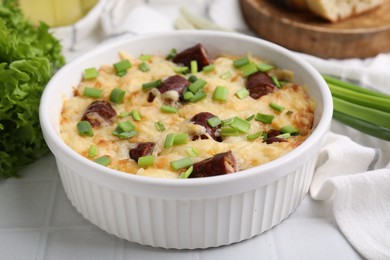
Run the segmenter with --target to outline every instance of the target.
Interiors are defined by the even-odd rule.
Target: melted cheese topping
[[[213,156],[213,155],[231,150],[239,161],[241,169],[246,169],[269,162],[287,153],[303,142],[310,133],[313,121],[314,102],[310,99],[303,87],[293,83],[293,72],[275,68],[267,74],[289,82],[284,84],[281,89],[256,100],[250,97],[239,99],[234,93],[244,87],[246,80],[243,76],[241,70],[233,67],[233,60],[239,57],[220,56],[214,60],[215,69],[210,72],[199,72],[195,74],[198,78],[204,79],[207,83],[203,90],[207,93],[207,98],[195,103],[178,103],[178,113],[174,114],[164,113],[160,109],[167,99],[175,99],[175,93],[165,93],[156,97],[151,103],[147,101],[149,91],[142,90],[142,84],[175,75],[174,69],[176,65],[162,57],[154,56],[146,62],[150,69],[147,73],[139,70],[138,66],[142,61],[122,52],[119,57],[129,60],[132,64],[126,75],[119,77],[112,65],[104,65],[99,68],[99,76],[95,79],[82,81],[75,89],[75,96],[64,101],[61,117],[60,128],[60,134],[66,144],[83,156],[92,160],[102,156],[110,156],[111,162],[107,167],[134,174],[163,178],[177,178],[181,171],[176,171],[171,168],[170,162],[189,156],[186,149],[195,149],[199,156],[191,158],[194,163]],[[251,121],[248,133],[237,136],[224,137],[222,142],[217,142],[212,139],[191,141],[186,144],[174,146],[170,148],[163,148],[164,141],[168,133],[186,133],[190,135],[203,134],[206,130],[202,126],[191,123],[190,119],[199,112],[211,112],[222,120],[237,116],[245,119],[257,113],[270,114],[276,116],[271,124],[265,124],[255,120]],[[113,124],[94,128],[94,137],[79,136],[76,126],[89,104],[97,99],[83,96],[84,87],[94,87],[102,90],[102,100],[109,100],[109,95],[114,88],[119,88],[126,91],[124,102],[120,104],[111,104],[118,114],[138,110],[141,116],[141,121],[133,121],[131,115],[123,118],[117,116]],[[286,142],[275,142],[271,144],[266,144],[261,137],[251,141],[247,140],[247,135],[272,129],[277,129],[290,124],[299,130],[301,135],[289,137]],[[154,142],[156,145],[153,153],[156,157],[154,165],[144,169],[138,166],[137,162],[129,158],[129,150],[135,147],[138,142]],[[120,139],[112,134],[118,122],[132,120],[138,134],[130,139]],[[212,94],[217,86],[224,86],[228,88],[228,97],[226,102],[212,100]],[[96,145],[98,149],[98,155],[94,158],[90,158],[88,151],[91,145]],[[269,107],[270,101],[283,106],[285,110],[279,112]],[[155,124],[158,120],[164,123],[166,130],[162,132],[157,131]],[[220,77],[229,71],[231,75],[227,80]],[[250,57],[251,61],[258,63],[261,59]]]

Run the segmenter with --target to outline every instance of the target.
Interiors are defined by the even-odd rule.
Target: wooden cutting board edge
[[[326,23],[320,24],[316,22],[307,21],[299,18],[299,14],[295,13],[291,16],[291,11],[286,8],[280,7],[266,0],[240,0],[241,8],[244,18],[249,27],[262,38],[280,45],[292,50],[309,54],[324,58],[362,58],[371,57],[384,52],[390,52],[390,19],[386,18],[383,25],[379,20],[377,26],[371,27],[357,26],[352,28],[332,27]],[[364,18],[366,22],[371,17],[363,17],[353,17],[355,24],[359,25],[359,19]],[[372,17],[374,19],[381,19],[377,17]],[[390,1],[388,5],[390,9]]]

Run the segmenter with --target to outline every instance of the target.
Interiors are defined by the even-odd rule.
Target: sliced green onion
[[[294,127],[290,125],[285,125],[287,126],[283,126],[280,130],[280,131],[282,134],[287,133],[292,134],[290,135],[295,135],[299,134],[299,130]]]
[[[208,119],[207,122],[210,127],[215,127],[221,124],[222,123],[220,119],[217,117],[212,117]]]
[[[184,74],[188,72],[188,67],[183,66],[179,66],[172,69],[177,73]]]
[[[191,157],[193,158],[198,156],[199,155],[198,151],[194,148],[192,147],[190,147],[186,149],[186,153]]]
[[[236,60],[233,61],[233,64],[235,68],[238,68],[243,66],[249,63],[249,61],[248,57],[243,57],[241,58],[240,58]]]
[[[249,63],[245,65],[240,68],[242,72],[244,77],[247,77],[257,72],[258,70],[257,66],[255,66],[257,65],[253,63]]]
[[[222,126],[221,129],[221,135],[224,136],[238,136],[240,135],[240,131],[238,129],[230,127],[231,126]]]
[[[233,117],[231,118],[230,118],[222,120],[222,126],[228,126],[234,121],[234,117]]]
[[[284,107],[275,103],[271,102],[269,105],[269,107],[270,107],[275,110],[281,112],[285,109]]]
[[[232,75],[230,71],[228,71],[220,75],[220,78],[225,80],[229,79]]]
[[[156,121],[158,122],[155,122],[155,127],[157,130],[157,131],[161,132],[165,131],[166,128],[165,127],[164,123],[160,121]]]
[[[138,59],[144,62],[149,61],[152,57],[152,55],[147,54],[143,54],[139,56]]]
[[[250,135],[247,135],[247,140],[250,140],[251,141],[256,139],[262,135],[264,133],[261,131],[258,132]]]
[[[123,101],[124,97],[126,93],[124,90],[118,88],[114,88],[111,92],[109,97],[111,102],[118,104],[121,104]]]
[[[250,127],[250,123],[244,119],[241,118],[236,116],[233,121],[230,125],[230,127],[234,128],[240,131],[241,132],[246,133],[248,132]]]
[[[182,172],[179,176],[179,178],[186,179],[189,177],[193,170],[193,166],[192,165],[184,172]]]
[[[150,69],[148,65],[146,64],[148,63],[143,62],[141,63],[140,63],[138,67],[140,71],[141,70],[143,72],[148,72]]]
[[[186,133],[181,133],[179,134],[175,134],[174,136],[173,145],[179,145],[186,144],[188,143],[189,135]]]
[[[106,166],[110,164],[111,162],[111,161],[110,157],[106,156],[101,156],[103,157],[100,157],[93,161],[101,165]]]
[[[162,82],[162,80],[160,79],[152,82],[145,83],[142,85],[142,89],[145,90],[149,90],[153,88],[161,86]]]
[[[291,134],[289,133],[282,133],[284,134],[280,134],[274,137],[285,139],[292,137],[291,136]]]
[[[131,68],[132,65],[131,65],[130,61],[126,59],[127,60],[123,60],[114,64],[114,67],[117,73],[117,75],[122,76],[127,72],[127,69]]]
[[[135,129],[135,128],[134,124],[130,121],[124,121],[122,122],[118,122],[118,127],[124,132],[129,132]]]
[[[190,63],[191,72],[192,74],[196,74],[198,71],[198,65],[196,60],[192,60]]]
[[[169,133],[166,137],[164,142],[164,146],[162,147],[166,148],[170,148],[174,145],[173,144],[175,138],[175,134],[173,133]]]
[[[153,155],[149,155],[145,156],[139,157],[137,162],[138,166],[143,168],[154,165],[155,160],[155,156]]]
[[[132,116],[135,121],[141,121],[141,116],[138,110],[133,110],[132,112]]]
[[[271,78],[275,86],[280,89],[282,86],[280,82],[279,81],[276,76],[272,76]]]
[[[239,99],[242,99],[248,96],[249,96],[249,92],[246,88],[242,88],[238,90],[235,94]]]
[[[102,90],[100,89],[88,87],[87,86],[84,90],[83,95],[89,97],[96,98],[100,98],[102,95]]]
[[[192,92],[188,91],[184,92],[183,96],[184,100],[191,100],[189,99],[193,98],[194,94]]]
[[[93,158],[97,156],[98,152],[97,146],[93,144],[89,147],[88,153],[90,158]]]
[[[124,118],[122,117],[126,117],[132,115],[132,112],[126,111],[125,112],[121,112],[119,115],[119,117]]]
[[[92,79],[96,78],[99,74],[98,70],[95,68],[88,68],[84,70],[83,78],[86,80]]]
[[[196,93],[189,101],[193,103],[197,102],[203,99],[208,95],[202,91],[200,91]]]
[[[178,111],[179,110],[175,107],[166,105],[162,105],[160,109],[162,112],[169,113],[177,113]]]
[[[125,132],[118,127],[111,133],[115,136],[116,136],[121,139],[128,139],[137,135],[138,133],[134,130],[127,132]]]
[[[170,60],[176,56],[177,52],[178,51],[174,48],[172,49],[171,50],[166,56],[166,60]]]
[[[184,157],[184,158],[170,162],[170,166],[175,170],[181,169],[182,168],[186,168],[190,166],[192,166],[193,163],[191,159],[187,157]]]
[[[213,64],[209,64],[211,65],[208,65],[204,67],[203,67],[202,71],[205,72],[210,72],[214,70],[215,69],[215,65]]]
[[[213,96],[212,95],[213,100],[221,101],[225,101],[227,100],[228,92],[228,88],[221,86],[217,86],[214,91]]]
[[[253,120],[254,119],[256,115],[254,114],[252,114],[252,115],[245,119],[245,120],[249,122]]]
[[[274,66],[264,63],[259,63],[261,64],[257,64],[257,66],[258,70],[262,72],[266,72],[271,70],[274,69]]]
[[[195,94],[207,84],[208,83],[204,80],[199,78],[197,80],[189,85],[188,88],[191,92]]]
[[[198,79],[195,75],[191,75],[188,79],[191,83],[193,83]]]
[[[273,115],[265,114],[257,113],[259,114],[256,114],[255,120],[262,122],[262,123],[271,124],[274,118],[274,116]]]
[[[81,121],[77,123],[77,125],[78,133],[82,136],[90,136],[90,137],[94,136],[94,132],[93,132],[91,124],[88,121],[84,120],[86,121]]]

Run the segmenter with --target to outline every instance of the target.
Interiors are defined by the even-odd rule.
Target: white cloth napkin
[[[347,136],[330,133],[321,151],[313,182],[310,191],[312,198],[318,200],[325,200],[332,199],[334,216],[340,229],[351,244],[365,257],[369,259],[390,259],[390,160],[389,155],[390,143],[376,140],[375,143],[380,143],[382,150],[362,146],[354,142]],[[61,39],[64,46],[64,53],[68,60],[82,53],[97,44],[124,35],[132,35],[173,30],[172,19],[146,5],[141,1],[129,1],[123,0],[111,1],[101,0],[98,6],[82,21],[77,23],[70,27],[54,30],[55,35]],[[322,73],[356,80],[389,94],[390,90],[387,86],[390,81],[390,74],[387,70],[390,66],[390,54],[382,54],[370,59],[362,60],[357,59],[341,60],[325,60],[308,55],[297,53]],[[237,0],[215,0],[209,2],[208,15],[216,23],[227,28],[245,33],[251,33],[246,26],[242,18]],[[358,133],[352,136],[358,140],[363,134]],[[372,140],[372,136],[367,139]]]

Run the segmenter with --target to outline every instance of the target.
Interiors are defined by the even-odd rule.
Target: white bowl
[[[40,114],[41,125],[46,142],[55,156],[63,185],[70,201],[84,217],[104,230],[121,238],[142,244],[166,248],[188,249],[214,247],[229,244],[250,238],[271,228],[279,223],[293,212],[307,192],[311,183],[317,155],[330,126],[332,114],[332,104],[331,95],[325,82],[317,71],[300,58],[284,48],[256,38],[236,34],[211,31],[183,31],[122,39],[99,47],[73,61],[62,68],[52,79],[47,86],[41,99]],[[95,67],[105,63],[112,64],[118,60],[118,51],[123,50],[135,56],[145,53],[166,54],[173,48],[181,50],[199,43],[203,43],[211,56],[223,53],[244,55],[249,52],[256,56],[272,61],[279,67],[295,71],[296,82],[308,86],[308,93],[318,103],[315,112],[314,131],[301,145],[285,155],[269,163],[232,174],[213,177],[193,179],[159,179],[128,174],[101,166],[79,155],[64,143],[59,134],[59,120],[63,97],[72,97],[74,87],[80,82],[83,69],[89,67]]]

